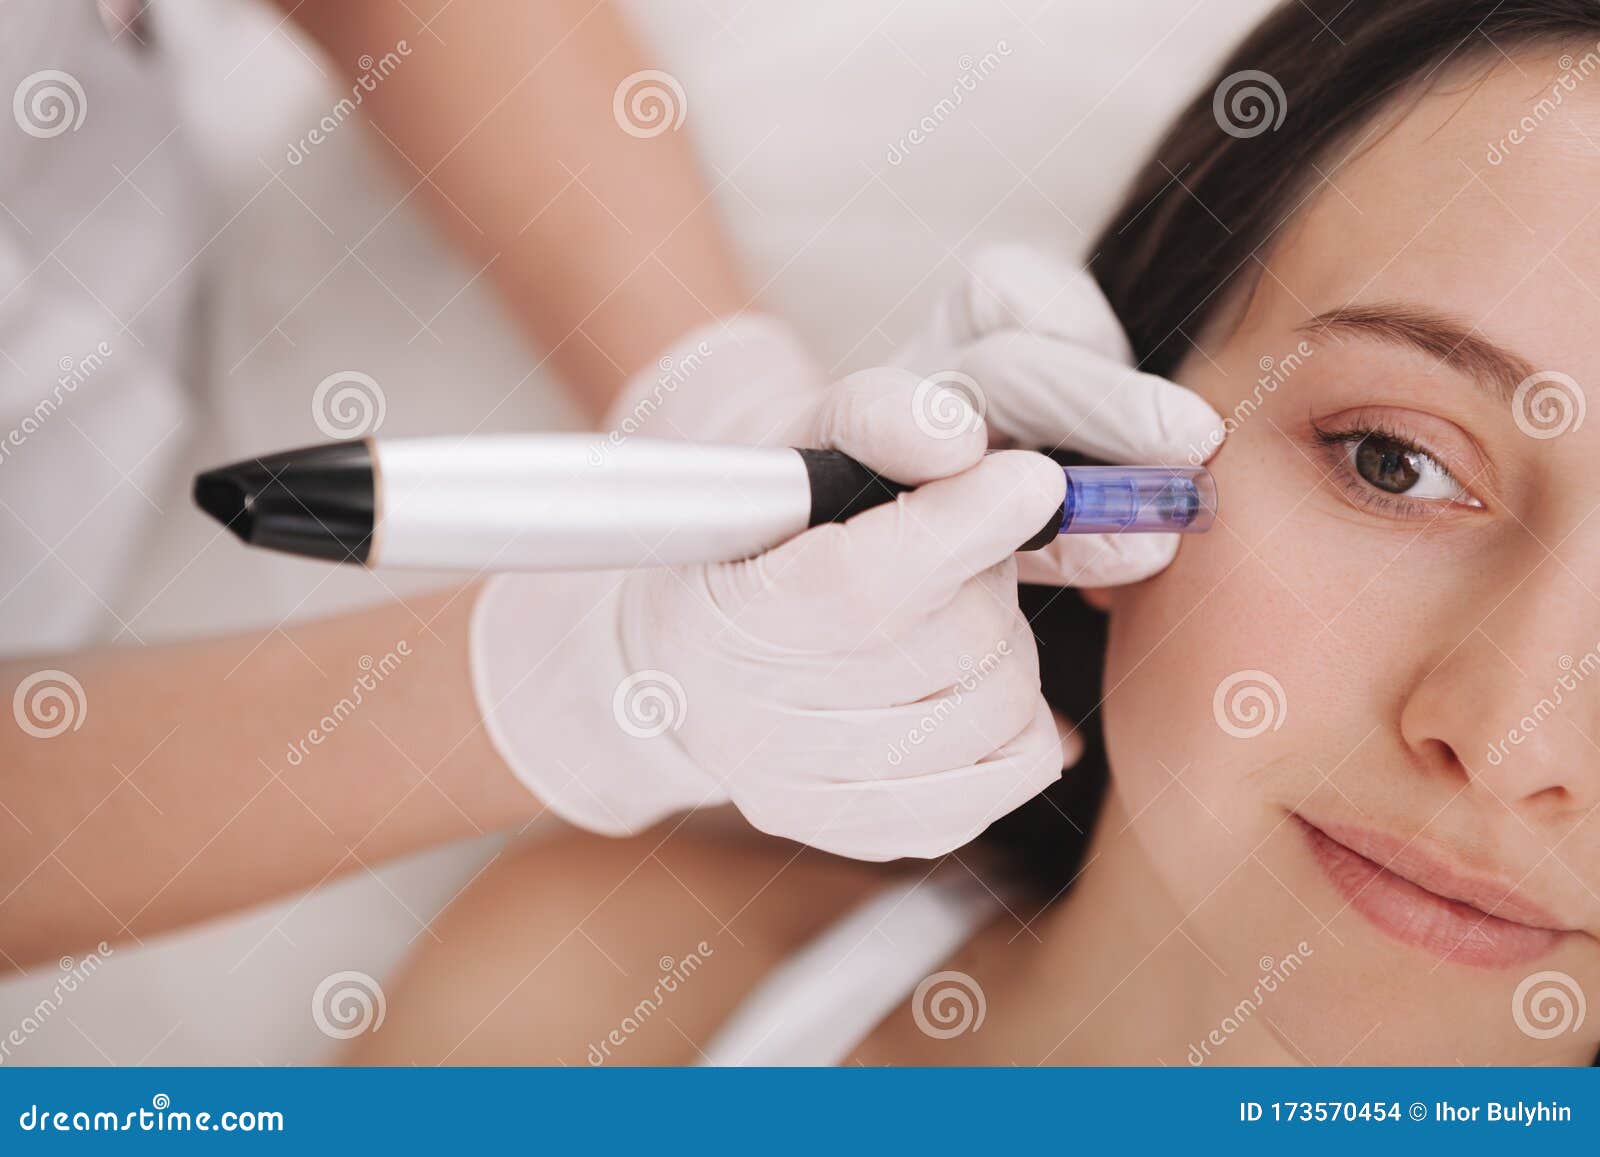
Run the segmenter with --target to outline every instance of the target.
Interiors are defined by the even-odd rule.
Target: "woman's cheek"
[[[1235,458],[1233,471],[1217,468],[1225,524],[1185,540],[1173,565],[1150,581],[1121,589],[1113,595],[1103,718],[1115,788],[1154,854],[1187,861],[1201,889],[1233,868],[1294,802],[1287,784],[1296,782],[1309,737],[1339,729],[1329,710],[1349,699],[1337,689],[1339,662],[1329,663],[1332,638],[1318,636],[1319,616],[1332,615],[1347,597],[1319,576],[1318,547],[1308,521],[1285,518],[1278,497],[1229,482],[1229,473],[1262,472],[1262,466]]]

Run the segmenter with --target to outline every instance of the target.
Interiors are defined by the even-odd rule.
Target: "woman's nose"
[[[1476,626],[1470,618],[1459,627],[1466,636],[1426,673],[1402,709],[1401,730],[1406,744],[1425,762],[1464,778],[1466,790],[1482,792],[1527,818],[1588,811],[1600,803],[1600,601],[1554,559],[1548,560],[1504,597],[1480,610]]]

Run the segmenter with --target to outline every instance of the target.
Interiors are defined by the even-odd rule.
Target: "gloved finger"
[[[816,412],[815,446],[845,452],[875,471],[903,484],[914,485],[960,473],[976,464],[987,449],[987,434],[981,412],[957,383],[922,379],[904,369],[874,368],[850,375],[832,388]]]
[[[1038,695],[1031,723],[1003,748],[973,766],[902,783],[901,801],[912,822],[901,829],[906,833],[898,854],[931,859],[971,842],[991,824],[1033,798],[1060,778],[1066,762],[1052,711]]]
[[[814,712],[910,705],[947,692],[965,679],[982,678],[1005,658],[1025,653],[1036,668],[1036,646],[1031,629],[1017,604],[1017,563],[1014,555],[966,582],[950,601],[908,629],[880,623],[865,631],[835,612],[779,616],[758,628],[749,619],[725,620],[721,633],[713,634],[724,667],[743,685],[768,687],[770,702],[800,705]],[[699,575],[686,574],[681,587],[694,597],[714,583],[722,568],[708,568]],[[669,605],[651,612],[658,620],[672,613]],[[837,599],[852,599],[849,587],[836,588]]]
[[[1181,536],[1176,534],[1126,534],[1122,535],[1062,535],[1040,551],[1018,553],[1019,581],[1042,585],[1095,587],[1121,585],[1146,579],[1166,568],[1174,559],[1179,548]]]
[[[1009,555],[959,586],[946,602],[930,608],[903,592],[890,606],[868,606],[856,576],[816,578],[826,567],[811,560],[795,573],[805,555],[797,554],[683,569],[673,573],[674,583],[646,587],[640,613],[650,621],[670,624],[683,620],[681,600],[687,598],[708,612],[699,618],[697,641],[714,643],[727,662],[740,664],[742,681],[759,680],[784,702],[801,702],[820,709],[915,702],[951,685],[962,675],[961,661],[1032,642],[1031,631],[1017,604],[1017,556]],[[841,525],[821,530],[823,540],[843,533]],[[907,588],[921,576],[907,576]]]
[[[920,701],[894,706],[818,710],[789,707],[776,715],[742,765],[758,772],[762,764],[780,759],[806,767],[792,782],[843,785],[919,778],[976,763],[1005,748],[1030,723],[1039,689],[1037,662],[1030,644],[1026,651],[1013,648],[1004,656],[990,656],[982,666],[976,664],[956,683]]]
[[[774,713],[793,710],[796,743],[806,743],[805,728],[817,729],[818,717],[827,714],[829,726],[845,722],[853,711],[865,722],[873,710],[907,712],[907,720],[893,719],[878,730],[892,739],[919,711],[944,716],[923,705],[989,678],[1002,662],[1027,655],[1037,683],[1035,644],[1030,626],[1014,605],[1009,612],[995,604],[992,596],[976,588],[973,581],[949,604],[950,616],[929,617],[910,632],[886,633],[859,643],[842,631],[814,650],[805,625],[775,640],[756,638],[746,627],[731,623],[711,638],[723,665],[718,677],[729,676],[743,686],[762,686],[766,704]],[[1015,590],[1015,563],[1008,560],[1012,581]],[[867,733],[854,743],[882,737]]]
[[[1199,395],[1158,376],[1141,373],[1077,345],[1016,331],[991,334],[957,352],[957,368],[982,384],[988,425],[1033,447],[1070,448],[1106,461],[1163,465],[1197,464],[1209,457],[1224,437],[1223,418]]]
[[[1003,658],[1034,647],[1031,629],[1017,606],[1017,563],[1012,556],[969,581],[944,605],[908,627],[902,618],[885,619],[865,630],[849,615],[825,614],[783,632],[761,674],[788,700],[830,709],[915,703],[950,689],[976,668],[985,670]],[[841,600],[853,597],[846,588],[838,593]]]
[[[971,275],[963,288],[964,316],[952,315],[952,323],[964,323],[968,342],[1001,329],[1018,329],[1067,341],[1124,364],[1132,362],[1132,352],[1122,326],[1093,276],[1085,269],[1036,248],[1022,244],[1008,243],[987,246],[977,252],[969,263]]]
[[[870,509],[845,523],[817,527],[751,561],[760,572],[760,597],[752,598],[750,612],[759,618],[835,615],[840,629],[867,632],[921,617],[951,601],[966,580],[1004,560],[1053,516],[1064,498],[1065,480],[1058,465],[1033,452],[1001,452],[986,456],[973,468],[952,478],[939,479],[899,496],[895,502]]]
[[[883,766],[870,769],[868,776],[829,775],[837,783],[849,778],[890,780],[919,779],[937,775],[950,768],[976,764],[1003,749],[1030,724],[1039,687],[1036,663],[1029,665],[1013,654],[983,674],[977,666],[949,689],[936,696],[886,712],[877,721],[885,733]]]
[[[1029,725],[1003,748],[979,762],[912,779],[878,780],[842,784],[802,785],[747,806],[734,793],[735,802],[755,826],[769,832],[779,825],[790,838],[838,855],[875,862],[905,857],[934,858],[969,843],[997,819],[1025,803],[1059,779],[1065,762],[1053,713],[1041,697],[1036,697]]]
[[[913,631],[905,632],[896,645],[911,655],[927,678],[918,699],[954,685],[975,668],[1034,645],[1032,630],[1018,605],[1018,555],[1014,555],[966,581],[948,603],[932,611]]]
[[[932,324],[896,357],[895,363],[926,374],[945,367],[935,364],[949,349],[1001,330],[1020,330],[1060,338],[1127,365],[1133,357],[1123,328],[1090,272],[1025,244],[1007,243],[984,246],[967,263],[966,276],[935,304]]]
[[[638,371],[622,386],[609,407],[602,426],[609,430],[645,430],[653,437],[779,445],[804,444],[795,435],[804,428],[815,405],[823,372],[792,328],[778,320],[758,314],[740,313],[692,329],[663,351],[660,360]]]
[[[958,673],[952,682],[920,700],[872,713],[870,724],[877,750],[884,753],[881,761],[874,760],[862,766],[819,767],[819,774],[834,782],[863,778],[898,779],[918,777],[980,761],[1003,748],[1030,724],[1040,687],[1037,648],[1025,621],[1020,615],[1013,635],[990,645],[982,655],[964,654],[957,665]]]
[[[1064,768],[1071,768],[1081,760],[1085,749],[1085,742],[1074,724],[1059,712],[1052,711],[1052,716],[1062,748],[1063,764]]]

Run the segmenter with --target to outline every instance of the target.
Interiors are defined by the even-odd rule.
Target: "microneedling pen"
[[[838,451],[695,443],[634,438],[612,443],[581,433],[337,442],[234,463],[196,476],[195,502],[248,544],[307,556],[372,566],[479,571],[606,569],[735,560],[754,556],[822,523],[843,521],[906,490]],[[1214,480],[1204,468],[1139,466],[1066,466],[1067,494],[1055,517],[1020,549],[1039,549],[1060,534],[1202,532],[1211,526],[1218,504]]]

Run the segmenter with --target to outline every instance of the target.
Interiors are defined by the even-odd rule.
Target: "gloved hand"
[[[922,379],[910,395],[914,422],[909,449],[933,462],[939,440],[964,437],[976,426],[986,426],[991,447],[1073,450],[1112,463],[1191,466],[1210,457],[1224,437],[1223,419],[1198,395],[1158,376],[1137,372],[1123,328],[1089,273],[1022,245],[994,245],[975,253],[967,277],[938,301],[928,324],[891,361]],[[873,397],[869,387],[826,387],[827,379],[786,324],[759,315],[743,315],[691,332],[661,361],[662,375],[639,374],[613,403],[611,426],[642,428],[653,436],[835,448],[876,407],[904,404],[904,398]],[[1107,586],[1145,579],[1165,568],[1177,553],[1179,535],[1063,535],[1044,550],[1018,555],[1020,580],[1054,585]]]
[[[1159,377],[1134,370],[1129,342],[1110,305],[1089,272],[1022,245],[996,245],[978,251],[968,264],[969,276],[937,303],[931,323],[891,362],[968,395],[989,426],[991,445],[1073,450],[1114,464],[1196,465],[1210,457],[1224,437],[1223,419],[1198,395]],[[1018,555],[1020,581],[1058,585],[1107,586],[1142,580],[1165,568],[1176,554],[1180,535],[1063,535],[1047,548]]]
[[[731,800],[755,827],[836,853],[871,860],[943,854],[1054,782],[1066,761],[1056,724],[1039,691],[1037,656],[1029,627],[1017,606],[1014,549],[1048,520],[1064,496],[1062,472],[1037,454],[989,455],[980,424],[958,438],[930,438],[913,421],[911,399],[919,381],[905,371],[877,370],[855,375],[834,389],[829,443],[902,482],[928,484],[844,524],[819,527],[757,558],[736,563],[583,575],[504,575],[489,581],[475,608],[471,646],[475,687],[489,733],[505,760],[543,802],[578,826],[614,835],[636,831],[678,810]]]
[[[490,582],[476,609],[472,648],[475,681],[489,732],[509,765],[552,809],[591,831],[630,833],[680,809],[732,799],[758,828],[863,859],[942,854],[1048,785],[1082,748],[1075,735],[1059,736],[1037,688],[1037,653],[1015,604],[1016,563],[1001,558],[1041,526],[1062,497],[1061,473],[1034,456],[994,456],[958,479],[948,477],[977,463],[991,434],[982,413],[1022,445],[1068,446],[1114,461],[1177,462],[1220,440],[1221,420],[1197,397],[1166,381],[1129,371],[1126,339],[1091,279],[1020,250],[998,250],[977,259],[978,275],[946,300],[902,361],[922,376],[873,370],[832,386],[784,324],[750,314],[702,328],[622,392],[610,416],[614,433],[838,448],[901,483],[946,479],[838,527],[821,527],[749,563],[599,576],[503,576]],[[1108,584],[1143,578],[1170,562],[1177,536],[1073,537],[1023,559],[1031,580]]]

